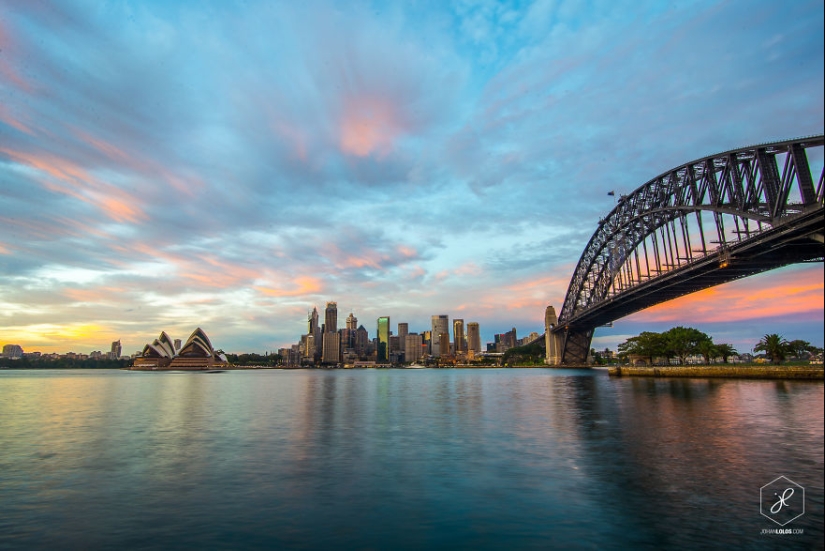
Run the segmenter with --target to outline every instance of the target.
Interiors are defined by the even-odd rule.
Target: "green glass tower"
[[[377,362],[388,361],[389,357],[389,347],[390,325],[390,316],[385,317],[379,317],[377,321],[377,337],[378,341],[377,358]]]

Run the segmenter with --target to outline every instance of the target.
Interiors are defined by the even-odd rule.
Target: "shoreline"
[[[821,381],[825,380],[825,370],[822,365],[812,365],[810,366],[750,366],[746,367],[736,366],[675,366],[653,367],[612,367],[608,369],[608,375],[618,377],[671,377],[696,378],[766,379],[781,380],[804,380]]]

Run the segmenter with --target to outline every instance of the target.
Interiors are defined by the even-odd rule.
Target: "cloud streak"
[[[541,329],[545,304],[561,305],[572,269],[600,218],[613,206],[606,191],[629,192],[660,172],[702,155],[768,139],[823,132],[822,4],[806,1],[782,7],[770,3],[706,2],[684,6],[648,2],[590,10],[573,2],[372,5],[323,2],[278,5],[254,1],[235,8],[220,2],[115,4],[91,2],[0,2],[0,225],[0,340],[46,351],[83,347],[104,348],[116,335],[135,350],[164,328],[184,336],[201,323],[224,350],[261,351],[291,344],[304,331],[306,311],[330,299],[367,321],[383,314],[426,330],[431,315],[444,313],[481,323],[483,340],[516,325],[522,334]],[[822,334],[821,291],[815,266],[755,278],[748,288],[719,288],[638,314],[629,321],[657,326],[683,319],[750,321],[794,313],[811,319],[811,333]],[[785,311],[749,299],[762,293],[781,298]],[[725,314],[710,308],[721,297],[730,308]],[[789,273],[808,282],[805,288],[793,288]],[[99,328],[97,346],[91,333],[75,327]]]

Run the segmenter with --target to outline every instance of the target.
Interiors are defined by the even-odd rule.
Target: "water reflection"
[[[768,521],[759,515],[759,487],[783,474],[809,488],[808,510],[797,526],[805,528],[804,547],[822,543],[823,385],[797,382],[641,379],[612,379],[601,373],[581,370],[480,370],[236,372],[213,375],[186,373],[3,373],[0,377],[0,495],[0,543],[23,547],[109,546],[182,548],[301,547],[552,547],[606,548],[680,546],[757,546],[767,541],[758,533]]]

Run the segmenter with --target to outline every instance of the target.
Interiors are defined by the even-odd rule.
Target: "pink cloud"
[[[70,161],[47,153],[33,154],[0,147],[0,152],[4,153],[17,162],[27,165],[43,173],[45,177],[39,179],[42,185],[52,191],[70,196],[100,208],[104,214],[117,221],[135,222],[146,218],[136,198],[111,185],[94,178],[84,169]]]
[[[17,118],[13,116],[5,105],[0,104],[0,121],[21,131],[30,135],[34,135],[34,131],[24,124]]]
[[[344,112],[340,121],[340,129],[339,144],[342,151],[347,154],[361,157],[365,157],[375,153],[382,157],[392,150],[394,141],[402,132],[403,128],[398,111],[392,103],[386,99],[367,97],[349,99],[344,106]]]

